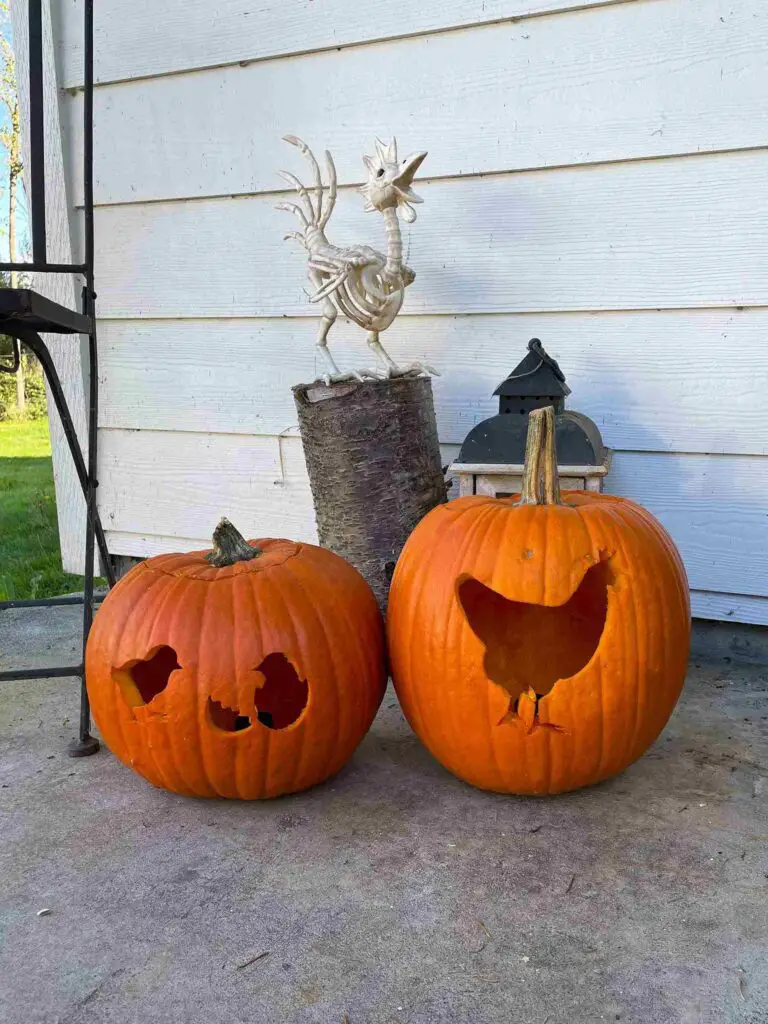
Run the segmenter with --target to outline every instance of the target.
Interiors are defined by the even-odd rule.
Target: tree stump
[[[403,377],[384,381],[346,382],[328,386],[319,382],[293,388],[317,520],[320,544],[345,558],[362,574],[372,588],[382,610],[386,608],[389,585],[396,561],[406,540],[423,516],[446,498],[430,379],[426,377]]]

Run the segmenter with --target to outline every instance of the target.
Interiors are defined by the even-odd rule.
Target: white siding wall
[[[616,453],[609,487],[646,504],[669,527],[686,560],[697,615],[768,623],[768,69],[768,8],[763,0],[390,0],[164,0],[101,0],[97,5],[97,279],[101,325],[101,508],[113,552],[132,555],[204,545],[219,514],[227,513],[247,532],[315,538],[314,518],[289,386],[317,373],[300,253],[280,240],[290,219],[272,208],[283,186],[274,171],[284,165],[306,176],[306,166],[279,137],[289,131],[334,152],[344,187],[329,232],[339,243],[383,243],[383,224],[360,208],[361,153],[373,136],[397,133],[403,149],[427,149],[419,220],[405,237],[418,278],[387,340],[395,356],[425,358],[444,372],[434,383],[440,434],[449,458],[472,425],[492,412],[491,392],[536,334],[564,367],[573,389],[573,406],[593,416]],[[78,1],[53,0],[66,148],[76,155],[81,137],[81,11]],[[362,332],[340,323],[331,339],[340,360],[349,367],[367,360]],[[81,202],[79,164],[71,160],[67,181],[76,205]]]

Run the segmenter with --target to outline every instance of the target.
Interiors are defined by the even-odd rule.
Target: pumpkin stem
[[[555,444],[555,414],[552,406],[530,411],[526,444],[525,463],[519,505],[561,504]]]
[[[263,553],[260,549],[251,546],[227,518],[221,518],[213,534],[213,550],[205,557],[210,564],[217,568],[225,567],[241,561],[248,561]]]

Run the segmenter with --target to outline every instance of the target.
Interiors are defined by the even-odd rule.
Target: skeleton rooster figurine
[[[417,219],[412,204],[424,201],[410,189],[414,176],[427,154],[419,151],[398,162],[396,140],[387,145],[376,139],[376,158],[363,157],[369,177],[359,191],[366,197],[365,211],[380,211],[384,218],[387,237],[387,255],[366,246],[341,248],[328,242],[325,229],[335,205],[337,190],[336,170],[331,154],[325,151],[329,185],[325,196],[320,168],[314,154],[302,140],[289,135],[284,140],[297,147],[310,163],[314,177],[313,196],[295,175],[281,170],[280,176],[297,190],[299,202],[281,202],[277,208],[296,214],[302,230],[288,233],[284,238],[298,240],[308,252],[309,277],[314,289],[309,302],[321,304],[322,318],[316,345],[328,367],[322,379],[328,384],[349,380],[380,379],[436,372],[431,366],[417,362],[399,367],[382,346],[378,335],[390,326],[402,306],[405,289],[415,278],[414,272],[403,263],[398,209],[408,224]],[[341,373],[328,347],[327,338],[339,312],[367,332],[369,345],[379,361],[380,368]]]

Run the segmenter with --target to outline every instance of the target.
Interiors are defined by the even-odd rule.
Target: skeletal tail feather
[[[303,234],[297,231],[293,231],[289,232],[283,236],[283,241],[294,239],[300,243],[306,249],[306,242]]]
[[[311,149],[300,139],[293,135],[285,135],[283,140],[298,148],[303,155],[309,160],[313,171],[314,181],[314,188],[317,208],[316,219],[313,213],[312,223],[321,227],[327,222],[328,214],[323,219],[323,189],[321,173],[318,163]]]
[[[317,216],[307,189],[297,177],[288,171],[280,170],[277,173],[284,181],[293,186],[298,193],[310,222],[313,225],[317,223]]]
[[[283,202],[276,204],[275,209],[287,212],[292,212],[298,217],[304,228],[308,228],[310,225],[305,216],[301,208],[296,203]]]
[[[337,193],[337,175],[335,165],[331,153],[326,149],[325,154],[329,180],[329,188],[326,209],[323,215],[320,217],[318,226],[321,230],[325,227],[333,211],[335,205]]]

